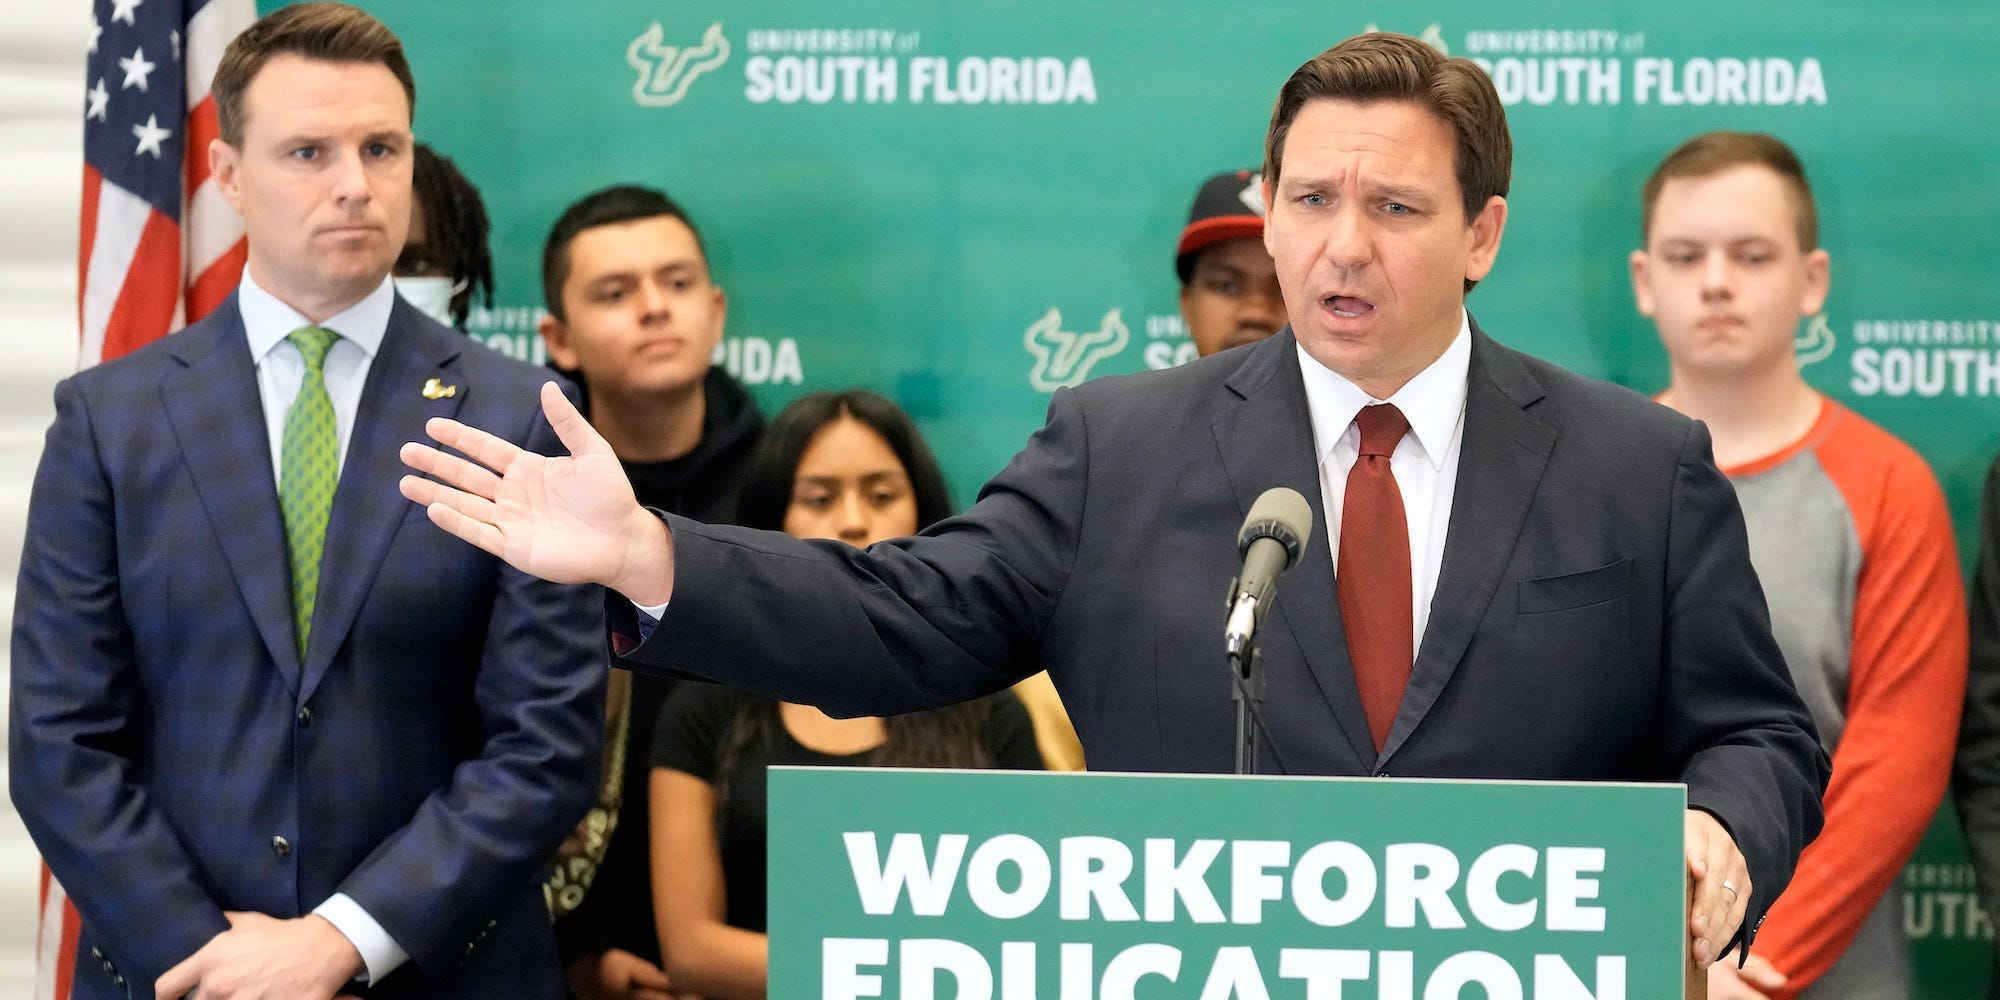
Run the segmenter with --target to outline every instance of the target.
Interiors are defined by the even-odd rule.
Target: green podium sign
[[[772,768],[770,780],[770,982],[772,997],[998,1000],[1342,1000],[1618,1000],[1683,996],[1684,919],[1683,787],[1675,785],[1039,773],[835,768]]]

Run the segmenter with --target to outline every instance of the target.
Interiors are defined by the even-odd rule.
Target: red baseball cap
[[[1183,285],[1191,279],[1194,254],[1216,243],[1239,238],[1261,238],[1264,228],[1264,208],[1261,174],[1250,170],[1234,170],[1215,175],[1204,182],[1198,191],[1177,248],[1176,269]]]

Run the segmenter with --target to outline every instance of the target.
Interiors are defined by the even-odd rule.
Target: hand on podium
[[[552,381],[542,387],[543,412],[570,455],[557,457],[540,456],[477,428],[444,418],[432,418],[425,431],[442,446],[463,454],[463,458],[415,441],[403,446],[399,454],[406,465],[430,477],[404,476],[398,486],[405,497],[427,507],[430,520],[446,531],[498,557],[525,573],[558,583],[599,583],[644,606],[666,603],[672,591],[672,540],[664,522],[639,505],[616,454]]]
[[[1730,835],[1713,816],[1695,808],[1685,812],[1684,837],[1688,875],[1694,880],[1689,910],[1690,951],[1696,969],[1708,969],[1732,939],[1743,920],[1752,888],[1746,862]]]

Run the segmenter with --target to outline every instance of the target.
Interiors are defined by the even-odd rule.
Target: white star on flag
[[[99,40],[103,32],[102,26],[95,18],[93,13],[91,24],[90,37],[87,52],[93,54],[97,51]]]
[[[86,113],[86,119],[107,120],[108,92],[101,77],[87,93],[89,100]]]
[[[126,24],[136,26],[134,12],[136,8],[142,4],[144,0],[114,0],[114,11],[112,15],[112,21],[124,20]]]
[[[136,85],[143,93],[147,88],[147,78],[157,65],[145,59],[142,48],[136,48],[132,57],[118,60],[119,66],[127,72],[120,89],[128,89]]]
[[[170,32],[170,39],[174,60],[178,61],[182,58],[181,53],[181,36],[180,31],[176,30]]]
[[[158,126],[156,115],[149,115],[147,123],[133,126],[132,132],[139,139],[133,155],[136,156],[142,153],[149,153],[156,158],[162,156],[160,142],[172,135],[171,131]]]

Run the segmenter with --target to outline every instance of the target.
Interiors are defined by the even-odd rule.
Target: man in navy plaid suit
[[[450,332],[395,296],[388,272],[404,241],[410,204],[413,86],[398,40],[378,22],[350,6],[311,4],[276,11],[232,42],[214,78],[222,138],[209,152],[216,181],[247,222],[249,259],[237,296],[188,330],[63,382],[33,493],[13,632],[10,767],[14,803],[83,917],[76,997],[561,997],[560,973],[538,878],[550,852],[583,813],[594,784],[602,735],[603,631],[600,596],[534,580],[434,529],[397,494],[397,448],[437,415],[503,428],[521,446],[547,453],[556,445],[534,402],[543,374]]]

